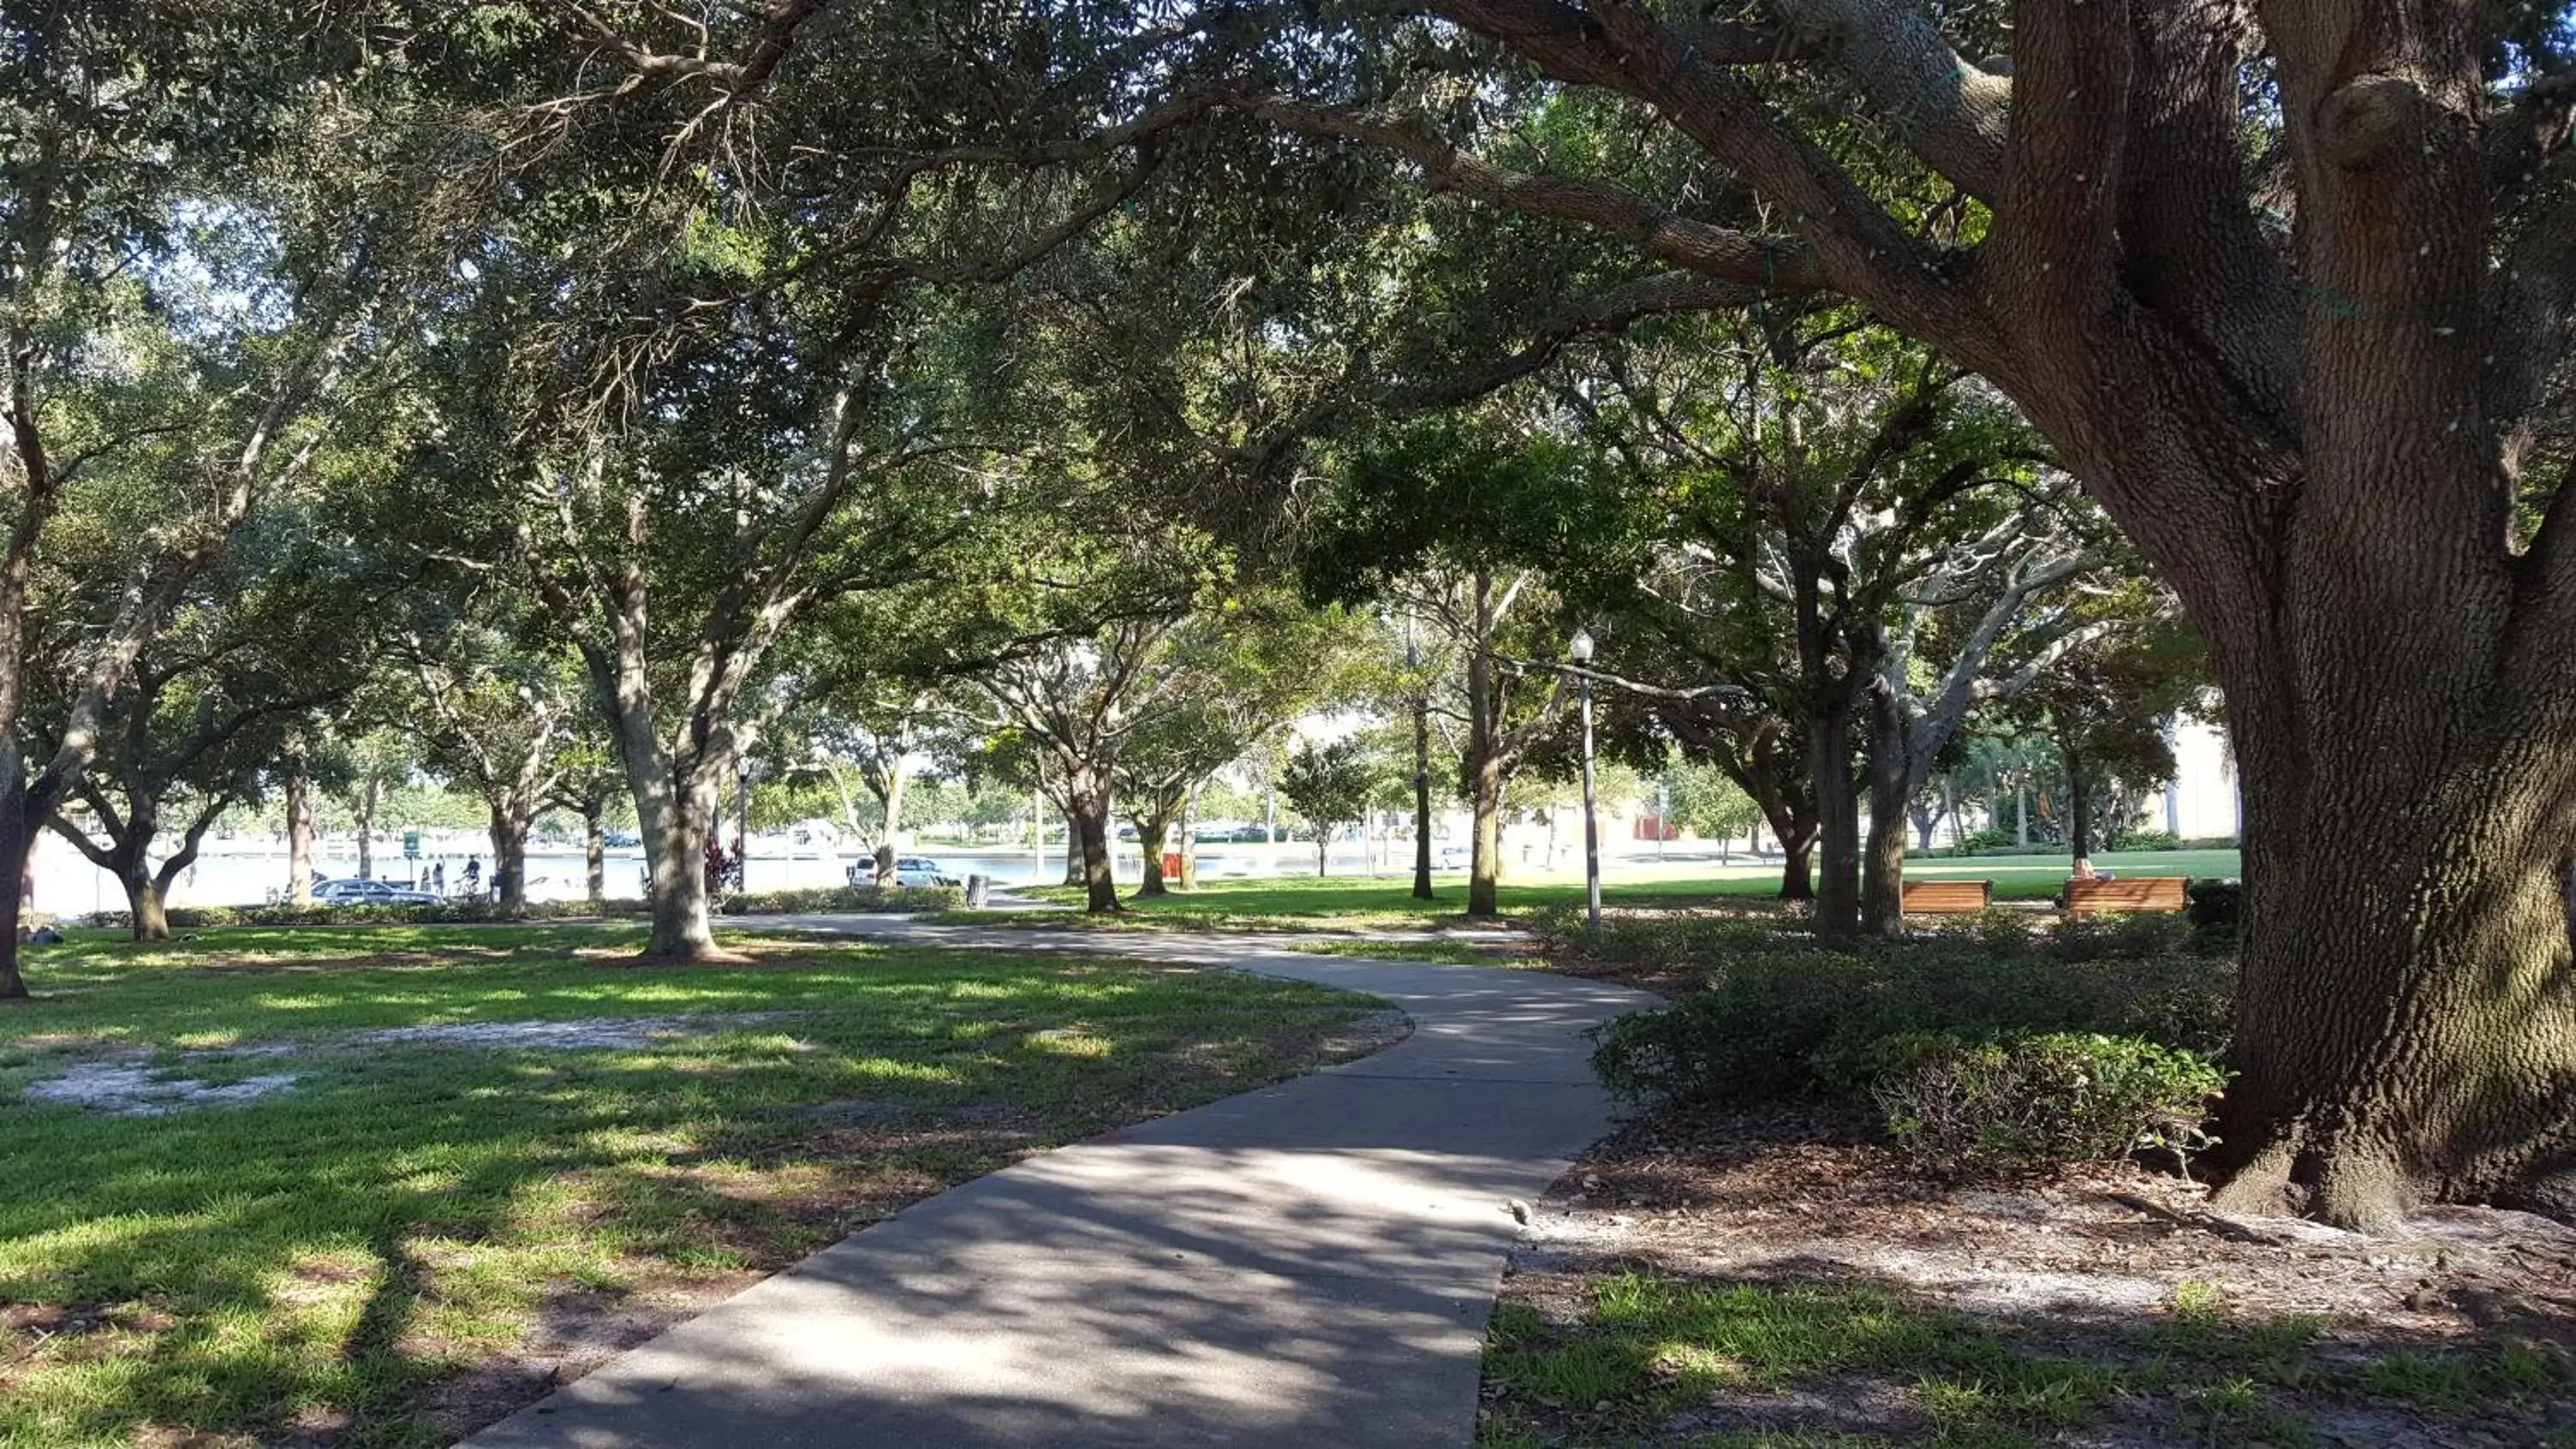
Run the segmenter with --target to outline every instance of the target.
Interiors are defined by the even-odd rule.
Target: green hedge
[[[1906,1034],[1876,1042],[1872,1092],[1896,1147],[1920,1166],[1951,1172],[2022,1173],[2064,1162],[2118,1160],[2146,1147],[2187,1153],[2208,1144],[2202,1126],[2211,1098],[2225,1086],[2226,1075],[2200,1053],[2130,1037],[2079,1033],[2045,1033],[1972,1040],[1949,1034]]]
[[[2188,927],[2172,916],[2089,918],[2040,931],[2027,913],[2000,910],[1964,919],[1930,938],[1825,943],[1796,921],[1679,917],[1651,922],[1614,922],[1582,945],[1595,955],[1683,967],[1699,984],[1665,1009],[1622,1017],[1595,1030],[1594,1070],[1616,1094],[1634,1100],[1741,1107],[1801,1096],[1882,1108],[1891,1124],[1921,1118],[1919,1158],[1972,1167],[2025,1166],[2040,1156],[2081,1156],[2099,1149],[2101,1121],[2125,1122],[2133,1099],[2046,1101],[2076,1051],[2058,1039],[2101,1040],[2097,1054],[2143,1081],[2153,1063],[2172,1067],[2160,1080],[2177,1092],[2205,1079],[2209,1055],[2223,1046],[2233,1004],[2233,962],[2193,950]],[[1942,1078],[1902,1086],[1890,1074],[1930,1059],[1926,1043],[1946,1043]],[[1921,1107],[1908,1118],[1884,1097],[1893,1089]],[[1993,1128],[1990,1142],[1969,1151],[1977,1124]],[[2000,1066],[1981,1053],[1997,1042],[2007,1046]],[[2011,1043],[2043,1039],[2050,1044],[2025,1050]],[[2063,1107],[2075,1127],[2047,1115]],[[2154,1096],[2160,1112],[2176,1098]]]
[[[792,914],[866,912],[917,913],[963,909],[965,897],[962,887],[911,887],[839,886],[730,895],[722,902],[722,911],[729,915]]]

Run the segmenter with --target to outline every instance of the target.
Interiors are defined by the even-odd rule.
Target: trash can
[[[965,901],[968,908],[980,909],[986,905],[989,886],[988,878],[981,874],[971,874],[966,878],[965,891]]]
[[[1182,857],[1179,851],[1168,851],[1163,854],[1161,875],[1168,881],[1177,881],[1182,873]]]

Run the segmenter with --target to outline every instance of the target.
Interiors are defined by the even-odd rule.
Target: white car
[[[894,883],[899,888],[956,886],[960,882],[947,874],[937,861],[928,857],[897,856]],[[846,878],[852,886],[861,886],[874,884],[875,866],[873,860],[863,860],[847,867]]]

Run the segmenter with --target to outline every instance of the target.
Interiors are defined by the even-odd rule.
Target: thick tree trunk
[[[519,808],[496,806],[490,810],[489,836],[493,850],[492,883],[496,890],[498,913],[513,919],[525,917],[527,909],[527,889],[525,876],[526,842],[533,811]]]
[[[1786,900],[1809,900],[1814,898],[1813,858],[1816,830],[1812,816],[1801,818],[1782,789],[1773,788],[1774,782],[1762,780],[1748,781],[1738,779],[1747,788],[1760,814],[1748,833],[1748,853],[1759,856],[1761,827],[1767,821],[1781,845],[1784,858],[1782,880],[1778,898]]]
[[[161,881],[138,859],[116,872],[128,900],[131,939],[140,942],[168,941],[171,935]]]
[[[379,778],[371,776],[363,783],[356,812],[356,837],[358,878],[362,880],[373,880],[372,838],[374,822],[381,800],[382,784]]]
[[[2077,749],[2065,748],[2061,752],[2067,778],[2068,841],[2074,859],[2088,859],[2091,854],[2091,801],[2082,758]]]
[[[1328,877],[1328,856],[1330,840],[1329,828],[1319,824],[1317,828],[1318,872],[1319,879]]]
[[[1905,813],[1910,791],[1906,739],[1902,720],[1883,697],[1873,702],[1868,776],[1869,786],[1869,824],[1863,863],[1861,925],[1866,934],[1894,938],[1903,932],[1902,893],[1906,850]]]
[[[1116,891],[1111,854],[1111,802],[1105,786],[1077,783],[1074,789],[1074,831],[1088,913],[1115,913],[1124,910]]]
[[[2218,1168],[2234,1171],[2221,1201],[2244,1211],[2301,1206],[2330,1221],[2362,1227],[2384,1226],[2421,1201],[2501,1199],[2576,1215],[2576,990],[2556,851],[2535,849],[2533,821],[2565,811],[2562,803],[2496,782],[2501,769],[2474,770],[2487,788],[2444,800],[2443,769],[2415,776],[2370,760],[2366,740],[2346,747],[2352,777],[2308,798],[2300,825],[2317,839],[2374,842],[2368,851],[2314,849],[2257,812],[2245,822],[2246,899],[2238,1013],[2228,1061],[2237,1074],[2218,1111]],[[2247,749],[2250,768],[2270,752]]]
[[[289,771],[285,792],[285,820],[288,840],[289,868],[288,899],[295,906],[312,906],[314,820],[313,793],[302,747],[298,744],[290,748]]]
[[[899,830],[909,773],[898,763],[882,780],[877,791],[883,817],[879,846],[874,856],[876,885],[883,889],[897,886],[900,848]]]
[[[1142,878],[1137,894],[1142,897],[1156,897],[1168,894],[1163,871],[1163,859],[1170,823],[1167,817],[1148,816],[1135,818],[1143,855]]]
[[[1470,779],[1472,827],[1469,892],[1466,914],[1471,917],[1491,918],[1499,915],[1498,890],[1501,839],[1500,820],[1503,780],[1499,765],[1490,759],[1477,762]]]
[[[1071,812],[1066,815],[1065,860],[1064,876],[1061,884],[1070,888],[1084,887],[1086,883],[1085,860],[1080,823]]]
[[[0,882],[22,883],[14,888],[0,885],[0,1000],[24,999],[30,995],[20,969],[20,926],[28,895],[22,884],[31,856],[34,837],[41,826],[27,823],[27,794],[16,751],[0,745]]]
[[[723,959],[712,938],[709,895],[703,863],[705,845],[713,823],[714,803],[712,791],[701,791],[702,798],[655,802],[639,812],[651,878],[651,932],[644,954],[649,958],[708,960]]]
[[[585,841],[586,898],[594,907],[605,902],[605,802],[595,797],[585,802],[583,810]]]
[[[1813,831],[1804,831],[1796,835],[1782,837],[1784,860],[1779,898],[1786,900],[1811,900],[1815,897],[1813,857],[1815,838]]]
[[[1839,710],[1827,710],[1810,721],[1808,748],[1817,812],[1817,848],[1820,855],[1815,914],[1816,929],[1827,935],[1849,935],[1859,930],[1861,850],[1858,791],[1854,777],[1849,716]]]

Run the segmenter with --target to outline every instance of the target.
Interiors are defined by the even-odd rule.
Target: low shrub
[[[965,891],[958,887],[877,887],[872,885],[807,888],[728,895],[720,906],[724,914],[737,915],[863,912],[916,913],[962,909]]]
[[[2045,944],[2048,954],[2064,961],[2092,961],[2110,959],[2143,959],[2184,952],[2191,947],[2191,927],[2182,917],[2162,912],[2138,912],[2065,917],[2047,933]]]
[[[1741,954],[1717,968],[1707,988],[1665,1009],[1622,1016],[1595,1029],[1592,1067],[1603,1084],[1619,1097],[1667,1102],[1747,1105],[1797,1094],[1815,1085],[1814,1059],[1845,1025],[1852,1001],[1870,988],[1867,966],[1855,958],[1810,947]]]
[[[2112,849],[2127,852],[2177,851],[2184,847],[2180,838],[2168,832],[2153,830],[2138,830],[2120,834],[2112,844]]]
[[[2199,1053],[2127,1036],[2048,1032],[1975,1040],[1944,1034],[1909,1034],[1883,1038],[1872,1047],[1877,1070],[1872,1091],[1895,1145],[1920,1165],[1943,1171],[2028,1172],[2067,1162],[2117,1160],[2148,1146],[2188,1153],[2207,1143],[2200,1129],[2209,1098],[2224,1086],[2225,1074]]]
[[[2232,932],[2238,927],[2241,917],[2243,889],[2241,881],[2208,879],[2192,881],[2187,887],[2188,903],[2185,914],[2191,926],[2207,928],[2222,928]]]
[[[1613,1092],[1630,1099],[1742,1106],[1807,1093],[1865,1102],[1885,1063],[1876,1043],[1907,1034],[1944,1033],[1972,1039],[2012,1033],[2101,1033],[2143,1037],[2168,1046],[2210,1052],[2222,1046],[2232,1004],[2232,964],[2179,950],[2173,918],[2135,927],[2120,919],[2090,925],[2069,949],[2031,934],[2028,918],[1995,911],[1927,939],[1827,944],[1787,923],[1699,918],[1606,924],[1595,949],[1613,959],[1649,949],[1655,962],[1685,965],[1702,987],[1662,1010],[1620,1018],[1596,1030],[1595,1071]]]

